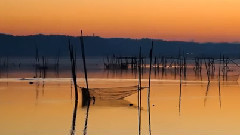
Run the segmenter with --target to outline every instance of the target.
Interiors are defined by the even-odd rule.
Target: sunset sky
[[[240,41],[240,0],[0,0],[0,33],[7,33],[17,35],[25,35],[41,33],[46,34],[56,34],[79,35],[81,28],[87,36],[93,34],[103,37],[109,37],[152,38],[159,38],[167,40],[175,40],[194,41],[205,42],[210,41],[217,42],[221,42],[225,41],[230,42]]]

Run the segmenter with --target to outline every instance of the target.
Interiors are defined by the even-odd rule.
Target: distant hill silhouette
[[[39,49],[39,55],[42,56],[55,57],[60,49],[60,55],[66,57],[64,56],[69,56],[68,49],[68,40],[70,39],[71,43],[75,46],[79,55],[80,50],[80,46],[79,37],[68,36],[62,35],[42,35],[16,36],[4,34],[0,34],[0,56],[19,57],[31,57],[35,56],[35,51],[36,45]],[[183,52],[189,57],[202,56],[209,57],[207,56],[215,57],[219,57],[220,53],[233,57],[240,57],[240,44],[234,43],[200,43],[192,42],[172,41],[154,40],[154,41],[154,56],[178,56],[179,52]],[[139,46],[142,45],[143,55],[147,56],[150,48],[152,39],[142,39],[118,38],[104,38],[93,36],[84,37],[86,56],[109,56],[114,54],[120,56],[137,56],[139,50]]]

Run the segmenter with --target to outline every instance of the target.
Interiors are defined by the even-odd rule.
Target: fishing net
[[[118,99],[122,99],[131,95],[137,92],[138,90],[138,86],[129,86],[127,87],[119,87],[103,88],[89,88],[89,92],[91,97],[94,97],[100,99],[107,100]]]

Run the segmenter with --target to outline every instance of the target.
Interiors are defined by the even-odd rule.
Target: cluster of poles
[[[142,69],[143,65],[142,61],[143,63],[142,57],[141,46],[139,50],[138,68],[138,134],[141,135],[141,118],[142,102],[142,94],[141,92],[143,88],[142,85],[141,81],[142,79]],[[150,63],[149,75],[149,79],[147,95],[147,99],[148,105],[147,103],[148,117],[149,133],[149,135],[151,135],[151,123],[150,106],[151,106],[150,101],[150,96],[151,80],[152,64],[153,48],[153,42],[152,40],[152,45],[149,53]]]
[[[187,55],[182,52],[183,53],[179,53],[179,56],[174,58],[175,57],[167,57],[163,56],[159,57],[152,57],[152,61],[151,66],[153,68],[153,72],[156,78],[161,72],[163,78],[169,73],[174,76],[174,80],[175,79],[179,78],[178,75],[180,75],[180,70],[182,70],[181,72],[184,80],[185,80],[195,74],[196,79],[200,79],[201,81],[203,80],[203,76],[208,76],[204,79],[207,79],[207,81],[211,81],[215,77],[216,73],[216,64],[220,66],[221,68],[221,72],[222,80],[225,81],[237,81],[237,79],[238,75],[227,74],[233,71],[234,70],[230,70],[230,64],[234,64],[238,67],[240,67],[234,60],[222,55],[221,54],[219,58],[209,57],[193,57],[195,58],[189,57],[188,59]],[[132,57],[118,57],[114,54],[112,58],[107,57],[107,62],[104,62],[104,66],[106,70],[111,71],[113,71],[113,73],[117,73],[117,71],[121,70],[121,75],[123,70],[125,70],[128,74],[127,70],[130,69],[135,74],[135,78],[137,78],[138,68],[139,62],[141,62],[141,72],[142,76],[146,73],[147,69],[149,69],[147,65],[148,60],[147,59],[148,57],[141,56],[141,61],[139,61],[139,58],[134,56]]]
[[[153,58],[153,41],[151,47],[149,54],[149,74],[148,78],[149,80],[147,89],[147,105],[148,115],[149,135],[151,135],[151,106],[150,101],[151,83],[151,79],[152,69],[154,69],[155,75],[161,71],[163,75],[167,73],[167,69],[172,68],[170,69],[174,69],[175,79],[178,73],[180,80],[179,103],[179,116],[181,111],[182,86],[182,78],[186,79],[187,73],[187,58],[183,55],[179,54],[178,58],[156,57]],[[83,39],[82,30],[81,32],[80,41],[82,58],[85,80],[86,87],[79,87],[77,83],[76,65],[77,61],[76,56],[76,50],[69,39],[68,46],[70,57],[71,67],[72,81],[74,85],[75,97],[75,104],[73,114],[73,119],[72,124],[71,135],[75,135],[75,127],[77,110],[79,95],[79,88],[81,89],[82,97],[82,106],[87,106],[87,110],[86,114],[84,131],[83,134],[86,135],[87,133],[88,116],[90,105],[90,101],[91,99],[89,91],[88,78],[86,63],[84,43]],[[107,56],[107,61],[104,65],[105,69],[127,69],[130,67],[132,71],[136,70],[138,73],[138,103],[137,101],[138,107],[138,134],[141,135],[141,129],[142,125],[141,121],[142,99],[142,88],[143,90],[142,83],[143,72],[147,65],[147,57],[143,57],[141,47],[140,45],[139,53],[138,57],[118,57],[114,56],[111,60]],[[204,62],[208,79],[208,83],[211,80],[211,76],[213,77],[216,69],[215,64],[216,59],[212,58],[204,58],[196,57],[194,60],[194,69],[195,75],[200,75],[202,81],[202,66]],[[35,67],[35,78],[39,77],[46,78],[46,72],[48,68],[48,62],[47,58],[43,57],[40,60],[38,49],[36,46]],[[229,69],[228,65],[230,61],[235,62],[221,55],[220,54],[219,77],[218,76],[219,83],[219,96],[220,94],[220,83],[221,69],[222,71],[223,80],[227,80],[227,77]],[[59,73],[59,52],[58,54],[55,66],[55,70]],[[207,89],[206,96],[208,92],[209,83]]]
[[[212,77],[213,78],[215,74],[214,74],[216,70],[216,66],[215,65],[216,59],[212,58],[195,58],[195,63],[194,68],[195,74],[200,74],[201,76],[202,70],[202,63],[204,62],[206,70],[207,77],[208,83],[206,92],[205,96],[204,105],[206,104],[206,101],[210,84],[211,78]],[[181,115],[181,110],[182,90],[182,83],[183,77],[186,78],[187,70],[187,66],[186,57],[183,56],[185,55],[179,55],[179,58],[175,61],[171,62],[169,68],[173,63],[174,65],[175,74],[179,73],[179,82],[180,87],[179,92],[179,107],[178,105],[179,111],[179,115]],[[228,65],[230,61],[234,63],[234,61],[229,59],[229,58],[224,57],[224,55],[220,55],[220,59],[218,59],[219,63],[218,75],[219,95],[219,104],[221,109],[221,86],[220,88],[221,82],[221,75],[223,79],[223,81],[227,81],[227,74],[229,70],[229,66]],[[142,95],[141,91],[142,87],[141,78],[142,80],[142,71],[144,66],[142,66],[142,59],[141,61],[142,56],[141,51],[141,46],[139,51],[138,68],[138,117],[138,121],[139,125],[138,126],[138,134],[141,135],[141,111],[142,105],[141,101]],[[147,94],[148,104],[147,110],[148,108],[149,134],[151,135],[151,124],[150,105],[151,107],[150,100],[151,76],[152,68],[153,67],[155,67],[155,70],[160,68],[159,64],[156,62],[157,60],[156,56],[153,63],[153,54],[152,50],[153,48],[153,44],[149,54],[150,61],[149,64],[149,81]],[[162,73],[164,73],[165,69],[167,66],[167,60],[163,57],[161,61],[162,61]],[[235,64],[238,66],[236,62]],[[222,71],[222,76],[221,74]]]
[[[4,58],[0,58],[0,78],[4,72],[5,73],[6,73],[7,78],[8,78],[9,68],[9,61],[8,57]]]
[[[151,79],[152,69],[153,67],[156,74],[161,68],[162,74],[166,74],[167,68],[173,67],[175,75],[179,74],[180,81],[179,102],[179,116],[181,112],[182,85],[182,81],[183,77],[186,78],[187,74],[187,60],[185,56],[180,54],[178,58],[168,58],[164,57],[158,58],[157,57],[153,58],[153,41],[149,54],[149,75],[148,79],[149,79],[147,94],[147,104],[149,128],[149,135],[151,135],[151,106],[150,101],[151,83]],[[141,118],[142,112],[141,114],[142,108],[142,88],[143,90],[141,79],[142,81],[143,71],[146,66],[146,58],[142,56],[142,51],[140,46],[139,53],[139,57],[115,57],[112,59],[107,58],[107,62],[104,65],[106,69],[128,69],[130,64],[131,69],[137,70],[138,72],[138,112],[138,134],[141,135],[141,131],[142,123]],[[88,80],[86,64],[83,37],[81,31],[80,41],[81,45],[82,57],[84,69],[84,74],[85,78],[86,88],[78,86],[77,82],[76,67],[76,51],[70,41],[68,47],[69,47],[70,57],[72,72],[72,77],[75,90],[75,104],[73,116],[71,135],[75,135],[75,128],[76,116],[78,101],[78,92],[79,92],[78,88],[81,88],[82,96],[82,106],[87,106],[87,110],[84,130],[83,134],[86,135],[87,133],[88,115],[90,103],[90,99],[91,99],[88,87]],[[215,65],[215,59],[211,58],[195,58],[195,63],[194,68],[195,74],[200,74],[201,76],[202,70],[202,65],[204,60],[208,78],[208,82],[210,82],[210,76],[214,74],[216,68]],[[224,76],[227,76],[229,59],[225,58],[220,56],[219,77],[219,87],[220,85],[220,69],[221,63],[223,67],[222,70]],[[169,66],[168,64],[168,60],[170,60]],[[219,88],[219,95],[220,93],[220,86]]]
[[[75,93],[75,104],[73,112],[73,117],[72,126],[70,134],[73,135],[75,134],[76,116],[77,112],[78,102],[79,96],[78,89],[81,88],[82,96],[82,107],[87,106],[87,110],[86,114],[84,130],[83,131],[83,135],[86,135],[87,133],[88,117],[90,106],[90,94],[88,88],[88,81],[87,70],[85,57],[83,36],[81,31],[80,41],[81,45],[82,59],[83,60],[84,72],[85,78],[86,88],[82,87],[79,87],[77,83],[76,65],[76,51],[70,41],[69,39],[69,45],[68,43],[70,57],[71,65],[72,76],[72,80],[74,85]]]
[[[35,56],[35,74],[34,78],[46,78],[47,72],[47,71],[49,68],[48,59],[44,56],[40,57],[39,54],[39,50],[37,46],[36,45]],[[53,69],[54,69],[57,75],[57,77],[59,77],[59,73],[60,61],[60,50],[58,50],[57,57],[56,57]]]
[[[73,117],[72,126],[71,135],[74,135],[75,133],[75,129],[76,117],[78,101],[78,88],[80,88],[77,84],[76,65],[76,51],[70,41],[69,42],[69,46],[70,58],[72,70],[72,77],[75,90],[75,105],[73,113]],[[84,106],[86,105],[87,106],[87,110],[85,122],[85,126],[83,132],[84,135],[88,134],[87,133],[88,114],[89,110],[90,102],[90,96],[88,88],[88,81],[86,63],[85,58],[84,45],[82,33],[81,31],[80,43],[81,41],[82,59],[83,59],[84,71],[86,86],[86,88],[81,88],[82,94],[82,105]],[[141,119],[142,99],[142,94],[141,92],[143,88],[142,85],[141,81],[142,75],[142,68],[143,66],[142,61],[143,63],[142,57],[141,48],[140,46],[139,56],[137,66],[139,72],[138,91],[138,116],[139,130],[139,135],[141,134]],[[153,45],[153,41],[152,43],[152,47],[149,54],[150,58],[150,63],[148,91],[148,107],[149,127],[149,134],[151,135],[151,128],[150,105],[150,95],[151,75],[152,63]]]

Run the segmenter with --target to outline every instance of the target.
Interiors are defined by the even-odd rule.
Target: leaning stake
[[[76,63],[74,62],[76,62],[76,58],[74,54],[72,45],[71,44],[69,39],[69,47],[70,57],[72,72],[72,76],[75,89],[75,100],[78,101],[78,91],[76,77],[76,70],[75,72],[76,67]]]
[[[88,82],[87,71],[85,59],[85,54],[84,45],[82,33],[82,29],[81,31],[81,37],[80,38],[81,44],[82,56],[84,68],[85,78],[87,90],[88,90]]]

